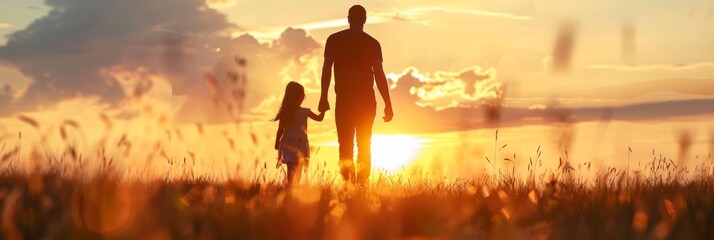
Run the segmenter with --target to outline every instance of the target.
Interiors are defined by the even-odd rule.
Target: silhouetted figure
[[[313,113],[310,109],[300,107],[305,97],[304,87],[296,82],[289,82],[286,87],[285,92],[280,108],[273,121],[279,121],[279,126],[276,134],[275,149],[278,150],[278,168],[282,162],[287,165],[288,170],[286,174],[287,182],[289,186],[300,181],[302,166],[307,165],[310,155],[310,149],[307,134],[307,119],[308,117],[316,121],[322,121],[324,117],[324,111],[319,114]]]
[[[369,177],[371,165],[371,157],[370,144],[372,127],[376,111],[376,105],[374,89],[375,80],[378,89],[385,103],[384,116],[385,123],[391,121],[393,114],[386,78],[383,69],[381,48],[378,41],[363,31],[366,20],[366,11],[360,4],[350,7],[348,17],[350,28],[330,35],[325,46],[325,59],[322,71],[321,97],[318,110],[322,112],[331,109],[328,100],[328,94],[331,78],[331,71],[334,63],[336,101],[335,114],[336,126],[338,137],[341,173],[346,182],[354,181],[356,171],[356,181],[365,182]],[[353,164],[353,146],[355,134],[358,148],[357,167]]]

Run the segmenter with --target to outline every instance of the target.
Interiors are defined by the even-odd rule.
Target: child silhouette
[[[307,119],[308,117],[316,121],[323,121],[325,112],[323,111],[319,115],[314,113],[309,109],[300,107],[305,97],[304,87],[296,82],[292,81],[287,84],[282,102],[280,108],[273,121],[278,121],[279,125],[277,131],[274,149],[278,151],[278,167],[282,164],[286,164],[288,169],[286,176],[288,186],[300,181],[302,166],[307,165],[310,155],[310,149],[307,134]]]

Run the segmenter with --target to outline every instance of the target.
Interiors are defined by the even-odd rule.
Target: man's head
[[[353,5],[349,10],[348,17],[348,21],[351,26],[361,26],[365,24],[366,20],[366,12],[365,8],[360,5]]]

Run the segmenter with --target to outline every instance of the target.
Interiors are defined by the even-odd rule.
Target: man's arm
[[[331,80],[332,70],[333,63],[334,61],[331,56],[325,56],[324,62],[322,70],[321,85],[321,95],[318,108],[318,111],[323,113],[330,109],[328,100],[328,96],[329,88]]]
[[[389,92],[389,88],[383,68],[381,61],[376,61],[372,66],[374,74],[377,87],[379,92],[383,99],[385,104],[385,108],[384,112],[385,116],[383,118],[385,122],[391,121],[393,117],[393,111],[390,97]]]

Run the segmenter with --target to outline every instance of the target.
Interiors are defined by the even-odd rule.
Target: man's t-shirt
[[[325,50],[325,57],[331,57],[334,61],[335,90],[338,103],[344,102],[376,103],[373,90],[374,82],[374,78],[372,66],[375,63],[382,63],[382,57],[381,48],[378,41],[363,31],[359,31],[347,29],[330,35],[327,40]]]

